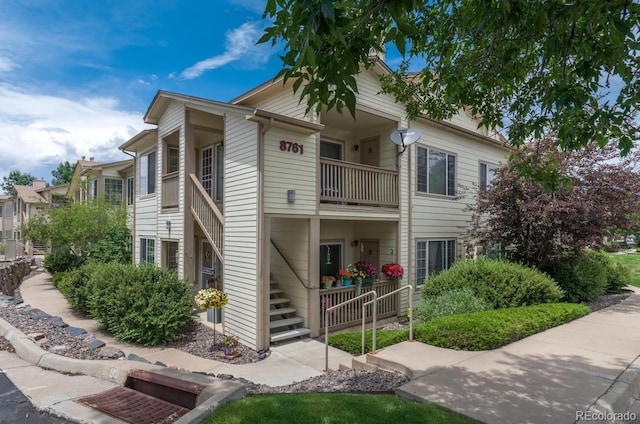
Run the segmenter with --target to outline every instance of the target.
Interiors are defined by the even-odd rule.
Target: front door
[[[374,137],[366,139],[360,141],[360,147],[361,163],[367,165],[378,167],[380,166],[380,154],[379,137]]]
[[[204,189],[209,195],[213,200],[214,196],[213,174],[214,162],[214,151],[213,146],[202,149],[201,155],[201,171],[200,180]]]
[[[379,240],[361,240],[361,251],[360,260],[368,262],[372,264],[380,275],[379,252]]]

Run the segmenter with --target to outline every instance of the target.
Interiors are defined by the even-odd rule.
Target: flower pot
[[[362,285],[365,286],[373,286],[374,280],[376,280],[372,277],[362,278]]]
[[[333,285],[333,281],[324,281],[323,284],[325,289],[328,289],[332,288]]]
[[[343,280],[343,285],[344,287],[348,287],[351,286],[352,280],[350,279],[347,279]]]
[[[235,346],[223,346],[224,353],[225,355],[230,356],[234,354],[235,350]]]

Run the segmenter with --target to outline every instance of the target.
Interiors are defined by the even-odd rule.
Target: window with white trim
[[[108,202],[115,205],[117,204],[121,204],[123,196],[123,180],[119,178],[105,178],[104,183],[105,197]]]
[[[479,187],[481,191],[486,191],[488,187],[490,187],[492,183],[496,176],[496,171],[498,170],[499,166],[491,164],[481,162],[479,172]]]
[[[140,238],[140,263],[155,263],[155,239],[149,238]]]
[[[156,179],[156,152],[152,151],[140,157],[140,195],[145,195],[155,193]]]
[[[424,279],[436,274],[445,269],[448,269],[454,261],[456,256],[456,239],[451,239],[447,240],[418,240],[416,243],[416,285],[423,285]]]
[[[417,192],[450,196],[455,196],[456,157],[450,154],[429,148],[417,147]]]
[[[132,177],[128,177],[127,180],[127,205],[130,206],[134,204],[134,178]]]

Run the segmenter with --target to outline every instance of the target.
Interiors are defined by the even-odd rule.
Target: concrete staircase
[[[290,303],[290,299],[286,298],[284,292],[279,286],[277,281],[272,278],[270,286],[270,342],[274,343],[298,337],[306,336],[310,334],[310,329],[303,327],[304,319],[296,314],[297,310]]]

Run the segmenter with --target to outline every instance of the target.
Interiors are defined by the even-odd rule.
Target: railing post
[[[409,292],[409,327],[410,331],[409,338],[410,341],[413,341],[413,287],[409,283],[408,287],[410,287]]]
[[[377,306],[378,302],[374,300],[373,307],[373,311],[372,332],[372,352],[370,352],[376,354],[376,332],[377,310]]]
[[[328,313],[326,309],[325,310],[325,317],[324,321],[325,325],[325,366],[324,373],[328,372],[329,368],[328,367],[328,327],[329,329],[328,322]]]

